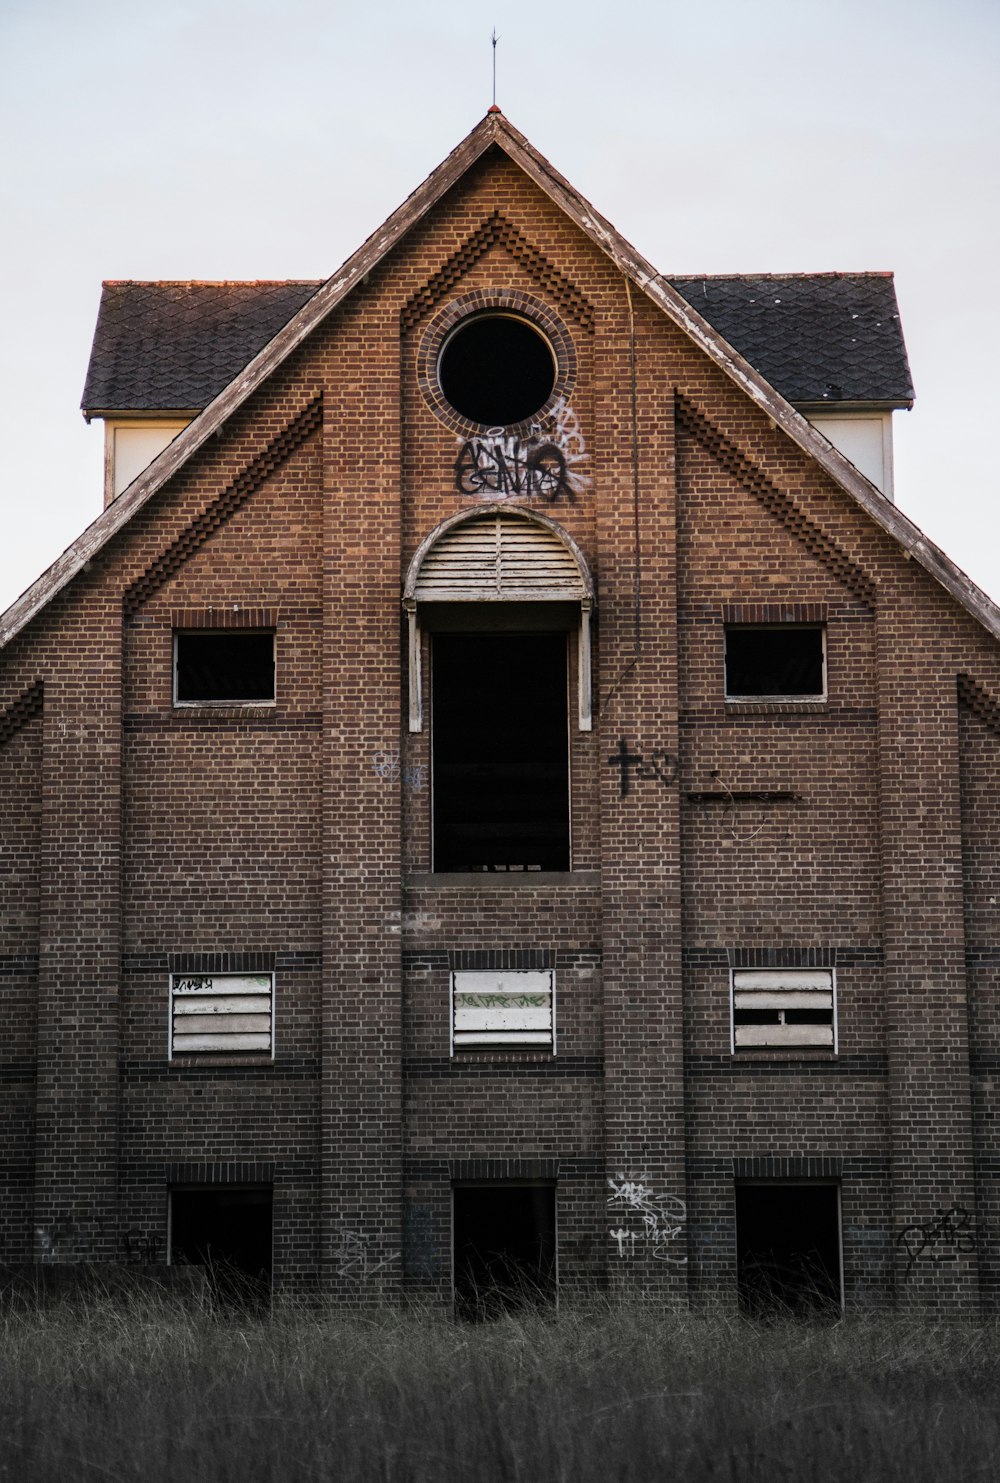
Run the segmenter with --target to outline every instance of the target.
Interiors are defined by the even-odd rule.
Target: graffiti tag
[[[630,752],[627,738],[619,739],[618,749],[607,758],[608,765],[619,769],[619,791],[621,797],[627,797],[630,791],[630,780],[633,769],[638,780],[658,780],[663,786],[670,786],[677,779],[678,761],[674,755],[661,748],[653,748],[647,756]]]
[[[335,1258],[337,1266],[337,1275],[361,1283],[366,1282],[398,1260],[400,1255],[398,1251],[392,1252],[380,1261],[375,1261],[370,1251],[368,1238],[364,1234],[345,1229],[340,1232]]]
[[[686,1203],[678,1197],[668,1194],[657,1195],[652,1187],[644,1183],[627,1179],[621,1173],[615,1178],[609,1178],[608,1183],[611,1192],[607,1200],[607,1205],[623,1212],[619,1227],[608,1232],[615,1245],[619,1259],[633,1256],[640,1247],[645,1247],[655,1259],[678,1265],[687,1264],[687,1255],[674,1255],[670,1245],[683,1233],[686,1222]],[[633,1216],[629,1224],[624,1222]]]
[[[532,424],[528,437],[510,433],[503,427],[490,428],[486,433],[461,441],[455,465],[455,484],[459,494],[491,498],[540,498],[551,504],[564,497],[571,502],[591,486],[591,479],[581,469],[587,458],[585,443],[576,413],[560,398],[545,423]]]
[[[406,787],[414,791],[423,791],[426,784],[426,766],[422,764],[407,765],[403,764],[398,750],[391,750],[372,753],[372,769],[375,775],[388,781],[396,782],[401,779]]]
[[[897,1245],[903,1249],[908,1260],[904,1280],[909,1277],[917,1261],[925,1258],[935,1264],[957,1260],[960,1256],[974,1253],[977,1245],[976,1236],[969,1211],[960,1206],[954,1206],[946,1211],[939,1211],[934,1219],[905,1226],[897,1238]]]

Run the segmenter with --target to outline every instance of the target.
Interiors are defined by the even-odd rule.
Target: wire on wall
[[[641,652],[641,568],[639,462],[639,447],[637,417],[637,384],[635,318],[629,278],[623,274],[628,312],[629,332],[630,409],[631,427],[633,559],[633,654],[604,698],[602,706],[606,709],[640,659]]]

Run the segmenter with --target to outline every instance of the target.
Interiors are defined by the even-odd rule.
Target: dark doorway
[[[466,1319],[484,1321],[528,1305],[552,1303],[555,1298],[555,1190],[553,1186],[504,1184],[488,1186],[457,1186],[454,1190],[454,1274],[456,1313]]]
[[[738,1289],[740,1309],[754,1316],[806,1316],[816,1314],[838,1315],[841,1307],[839,1190],[834,1186],[808,1185],[743,1185],[736,1188]]]
[[[272,1192],[270,1188],[222,1188],[174,1189],[171,1194],[171,1262],[205,1265],[216,1297],[228,1304],[257,1308],[266,1306],[270,1297],[272,1258]]]
[[[435,634],[433,641],[433,759],[434,867],[436,871],[503,870],[569,870],[569,799],[566,634],[556,633]]]

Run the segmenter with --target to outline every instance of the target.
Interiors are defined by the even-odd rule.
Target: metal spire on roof
[[[491,35],[492,51],[492,103],[489,112],[500,112],[496,102],[496,49],[499,38],[494,27]]]

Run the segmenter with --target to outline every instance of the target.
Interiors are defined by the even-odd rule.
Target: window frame
[[[450,971],[449,1000],[450,1056],[465,1052],[540,1052],[555,1055],[557,1050],[556,1025],[556,974],[554,968],[534,969],[454,969]],[[548,993],[548,1030],[503,1028],[481,1030],[478,1034],[498,1037],[490,1040],[477,1038],[476,1031],[458,1029],[458,994],[489,994]],[[507,989],[499,985],[491,990],[486,987],[485,980],[545,979],[549,980],[546,988],[532,989],[526,984],[518,990],[514,987]],[[487,1015],[491,1007],[498,1013],[502,1013],[498,1005],[486,1008]],[[460,980],[469,981],[463,989]]]
[[[206,626],[191,627],[177,626],[172,629],[172,708],[177,709],[233,708],[259,707],[274,708],[277,704],[278,680],[276,629],[274,625],[263,625],[258,627]],[[180,699],[178,695],[178,647],[180,639],[188,637],[200,637],[209,635],[216,636],[228,635],[234,638],[267,636],[271,637],[272,693],[271,698],[224,698]]]
[[[827,703],[829,696],[827,621],[807,621],[789,620],[770,622],[743,622],[725,620],[723,627],[723,690],[726,704],[743,705],[761,704],[806,705]],[[790,629],[816,631],[820,633],[822,690],[805,692],[731,693],[729,689],[728,664],[728,642],[730,631],[737,629],[744,631],[777,631]]]
[[[749,969],[731,967],[729,991],[730,1017],[730,1051],[733,1056],[781,1053],[823,1052],[837,1056],[839,1051],[837,982],[836,969],[832,967],[788,968],[774,967]],[[830,1042],[776,1038],[769,1043],[762,1042],[737,1044],[737,1030],[736,1015],[738,1008],[737,995],[755,993],[778,999],[783,994],[802,998],[810,994],[830,996]],[[780,1015],[794,1008],[811,1009],[808,1004],[782,1006],[778,1004],[758,1007],[776,1008]],[[795,1029],[781,1020],[775,1029]],[[756,989],[748,982],[740,983],[740,980],[759,980]],[[805,983],[806,979],[824,979],[825,983]],[[776,979],[786,980],[784,985],[777,985],[769,981]],[[816,1009],[828,1007],[817,1004]]]
[[[276,1036],[275,975],[272,971],[252,972],[228,971],[224,972],[171,972],[168,976],[168,1061],[221,1057],[226,1058],[265,1058],[273,1062],[275,1058]],[[176,1047],[175,1032],[176,1003],[195,1001],[197,994],[204,992],[204,998],[223,998],[229,995],[234,998],[265,997],[260,990],[214,989],[214,981],[222,980],[268,980],[267,997],[269,1025],[267,1047],[249,1046]],[[211,990],[179,990],[176,983],[186,981],[207,980],[213,983]],[[236,1037],[242,1032],[220,1031],[218,1035],[231,1034]],[[261,1012],[254,1009],[246,1009],[241,1013],[248,1015]],[[233,1010],[231,1014],[238,1015],[241,1011]],[[218,1013],[222,1019],[224,1012],[205,1011]],[[243,1031],[247,1035],[257,1032]]]

